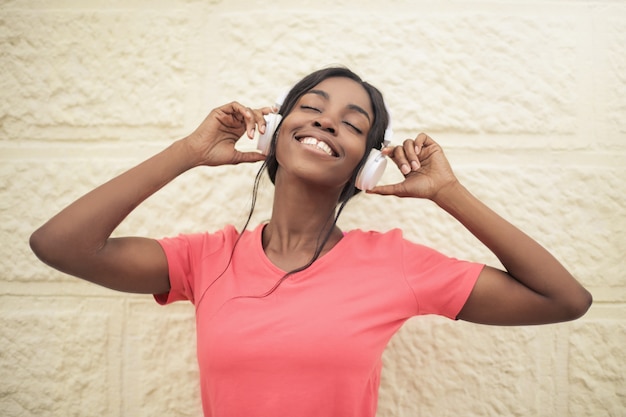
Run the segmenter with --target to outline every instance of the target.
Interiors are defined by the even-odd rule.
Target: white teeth
[[[322,150],[330,156],[333,156],[333,152],[331,148],[324,142],[323,141],[319,141],[315,138],[311,137],[306,137],[300,140],[300,142],[304,144],[316,146],[317,148]]]

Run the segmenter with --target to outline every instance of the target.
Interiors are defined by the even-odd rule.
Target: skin
[[[277,158],[279,165],[276,177],[272,217],[264,230],[263,241],[266,254],[273,263],[287,272],[307,263],[314,253],[321,230],[325,233],[330,225],[326,224],[334,213],[340,194],[365,152],[365,142],[373,112],[368,95],[358,83],[345,78],[330,78],[320,83],[314,90],[320,92],[307,94],[301,97],[290,114],[284,118],[277,140]],[[326,155],[311,146],[302,144],[296,139],[302,136],[313,137],[329,144],[337,154],[336,158]],[[322,256],[342,238],[343,234],[338,227],[334,227],[331,237],[322,251]],[[365,111],[367,116],[356,110],[355,106]]]
[[[459,319],[478,323],[500,325],[519,325],[542,324],[572,320],[582,316],[592,304],[592,296],[551,254],[534,240],[497,214],[471,194],[456,178],[440,146],[426,134],[420,133],[415,140],[406,140],[403,145],[385,150],[404,174],[406,179],[401,183],[376,187],[369,192],[384,195],[395,195],[401,197],[428,198],[455,218],[495,254],[505,268],[505,272],[489,266],[484,268],[470,296],[459,315]]]
[[[252,139],[255,129],[263,132],[266,126],[263,116],[272,110],[268,107],[254,110],[234,102],[213,110],[195,131],[144,162],[95,189],[68,206],[33,233],[30,242],[33,250],[44,262],[64,272],[118,291],[161,294],[169,290],[167,260],[157,240],[135,237],[110,238],[111,233],[130,212],[147,198],[185,171],[201,165],[215,166],[262,161],[265,156],[254,152],[240,152],[233,146],[245,134]],[[517,325],[550,323],[575,319],[584,314],[591,304],[591,296],[553,256],[536,242],[474,197],[456,178],[440,146],[426,134],[422,133],[398,146],[391,146],[384,150],[404,175],[401,183],[375,187],[368,193],[431,200],[455,218],[497,256],[506,270],[486,266],[458,317],[466,321],[499,325]],[[276,152],[279,165],[276,177],[273,214],[263,233],[263,247],[269,259],[285,272],[306,264],[314,252],[321,231],[328,231],[341,192],[365,151],[365,138],[373,120],[372,107],[366,92],[357,82],[343,78],[329,78],[315,87],[316,93],[306,94],[284,119],[277,139]],[[335,155],[329,156],[296,140],[301,136],[317,137],[332,145]],[[335,225],[321,255],[333,248],[343,235]]]

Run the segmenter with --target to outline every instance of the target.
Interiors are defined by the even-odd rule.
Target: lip
[[[312,132],[308,133],[304,132],[297,132],[293,137],[293,139],[299,142],[305,138],[310,137],[323,142],[329,146],[333,153],[332,156],[325,153],[324,154],[330,157],[334,158],[338,158],[340,154],[338,150],[337,146],[333,139],[325,135],[319,135],[319,132]],[[305,146],[310,146],[309,144]]]

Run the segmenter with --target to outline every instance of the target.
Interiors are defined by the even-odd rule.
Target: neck
[[[291,263],[296,267],[304,265],[309,262],[324,239],[330,232],[330,237],[322,249],[320,256],[332,248],[343,236],[342,232],[334,223],[338,194],[330,193],[328,189],[317,188],[297,181],[284,181],[277,175],[275,189],[272,216],[263,233],[263,246],[267,255],[276,259],[292,259]]]

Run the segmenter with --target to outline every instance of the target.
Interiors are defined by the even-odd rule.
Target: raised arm
[[[560,263],[545,249],[531,238],[494,212],[476,198],[456,179],[440,146],[425,134],[420,134],[416,140],[407,140],[404,145],[386,150],[405,176],[405,180],[398,184],[376,187],[372,193],[405,197],[429,198],[459,221],[497,256],[506,271],[487,266],[482,272],[470,296],[458,317],[463,320],[485,324],[506,325],[543,324],[576,319],[584,314],[592,303],[592,297]]]
[[[161,152],[88,193],[71,204],[48,221],[31,235],[30,244],[33,251],[43,262],[61,271],[106,287],[125,292],[152,293],[163,293],[169,291],[169,282],[167,261],[161,247],[154,239],[134,237],[110,238],[112,232],[130,212],[150,196],[185,171],[200,165],[214,166],[259,161],[264,158],[260,153],[236,151],[234,144],[246,131],[251,139],[257,125],[262,132],[265,127],[264,115],[271,109],[252,110],[234,102],[213,110],[196,130],[185,138],[177,141]]]

